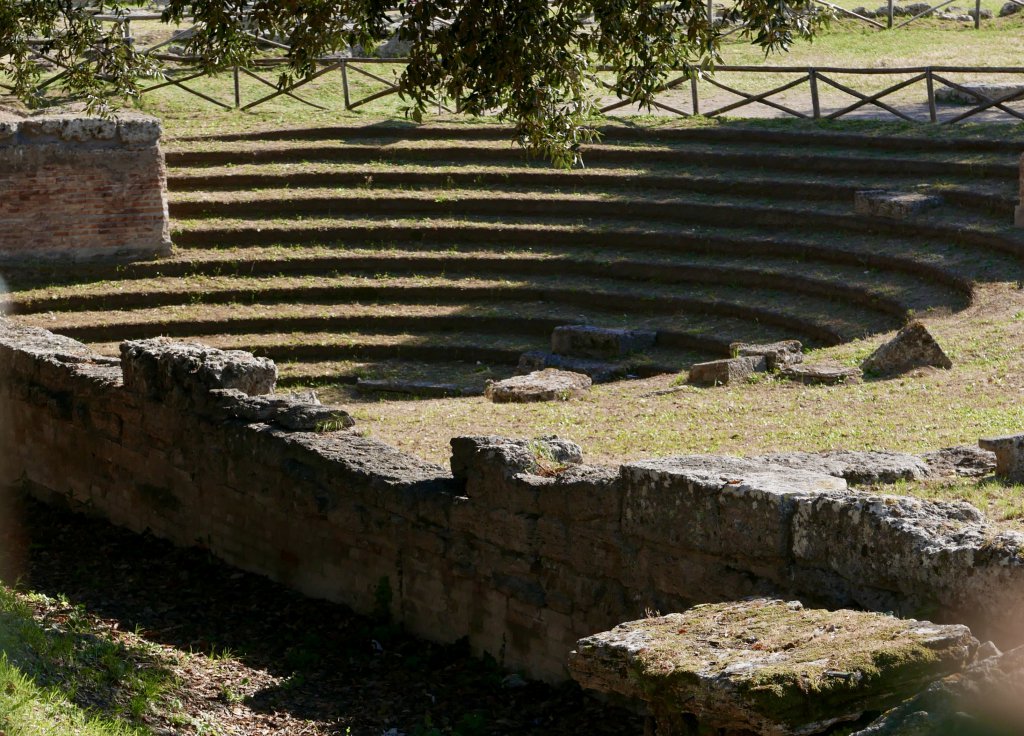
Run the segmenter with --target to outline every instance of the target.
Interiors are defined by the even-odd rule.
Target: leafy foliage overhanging
[[[282,39],[290,46],[288,71],[281,78],[282,85],[314,73],[320,58],[351,46],[371,48],[394,33],[412,45],[400,86],[414,119],[443,99],[457,99],[461,110],[469,114],[494,114],[515,124],[517,138],[530,149],[564,166],[573,164],[578,146],[594,136],[585,123],[595,113],[592,81],[600,66],[612,71],[614,93],[648,108],[670,73],[708,74],[719,61],[722,27],[709,18],[705,0],[313,0],[168,0],[162,19],[170,23],[195,23],[198,31],[187,40],[187,52],[198,56],[207,71],[245,64],[260,52],[259,36]],[[99,21],[97,12],[122,19],[130,6],[117,0],[84,6],[82,0],[0,0],[0,67],[17,96],[30,101],[40,75],[32,54],[39,51],[61,66],[70,68],[60,81],[68,92],[98,105],[113,97],[138,95],[140,78],[160,74],[156,63],[123,41],[124,21]],[[825,15],[813,11],[812,0],[738,0],[729,15],[729,27],[767,52],[786,50],[796,38],[810,38]]]

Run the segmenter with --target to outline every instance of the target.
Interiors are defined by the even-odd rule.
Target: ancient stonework
[[[901,219],[922,214],[929,209],[939,206],[942,202],[941,197],[914,192],[897,192],[882,190],[864,190],[856,192],[855,197],[854,210],[859,214],[897,219]]]
[[[809,385],[832,385],[860,383],[863,375],[862,371],[857,368],[835,364],[819,364],[810,365],[792,364],[784,367],[779,371],[779,375],[786,379]]]
[[[309,396],[248,395],[272,385],[273,365],[250,355],[157,341],[131,343],[121,360],[101,357],[79,342],[0,320],[0,484],[13,484],[43,501],[59,502],[183,545],[199,544],[227,562],[282,582],[306,594],[342,602],[360,612],[379,610],[382,590],[390,592],[390,615],[412,634],[444,643],[466,637],[473,653],[490,652],[502,665],[551,682],[566,678],[566,658],[579,639],[653,611],[682,611],[696,604],[763,596],[802,600],[808,606],[861,608],[963,624],[1006,650],[1020,642],[1024,617],[1024,535],[996,526],[969,504],[852,492],[843,478],[759,460],[704,456],[645,460],[606,468],[587,465],[577,444],[558,438],[461,437],[453,440],[451,468],[428,463],[368,437],[343,430],[344,415],[326,416]],[[289,425],[293,407],[305,418]]]
[[[569,325],[554,328],[551,340],[551,350],[554,354],[581,358],[602,359],[611,359],[618,358],[653,347],[658,333],[653,331],[604,328],[586,325]]]
[[[1000,437],[984,438],[979,440],[979,449],[994,452],[996,461],[996,473],[1008,481],[1016,483],[1024,483],[1024,435],[1009,435]]]
[[[694,364],[690,367],[687,379],[690,384],[700,386],[708,386],[731,385],[744,382],[756,372],[764,371],[766,363],[764,357],[737,357]]]
[[[816,453],[801,452],[768,454],[757,458],[771,464],[826,474],[843,478],[852,485],[865,485],[891,483],[901,480],[918,480],[931,475],[931,469],[923,459],[909,454],[884,451],[853,451],[836,450]]]
[[[970,661],[978,645],[967,627],[898,619],[884,614],[853,611],[809,610],[798,602],[758,599],[697,606],[688,611],[621,624],[612,630],[582,639],[568,660],[571,674],[584,687],[643,701],[658,720],[658,734],[686,733],[674,726],[684,723],[684,713],[694,717],[699,728],[765,736],[800,736],[824,733],[833,724],[857,720],[867,712],[884,710],[913,695],[933,681],[962,670]]]
[[[735,357],[745,357],[764,358],[767,370],[774,371],[791,364],[803,362],[802,344],[796,340],[786,340],[773,343],[759,344],[736,342],[730,344],[730,352]]]
[[[587,375],[595,383],[605,383],[623,378],[628,374],[629,366],[621,361],[609,361],[561,355],[543,351],[528,351],[521,355],[517,368],[518,372],[522,374],[538,371],[548,368],[555,368],[566,371]]]
[[[934,684],[918,695],[899,705],[853,736],[1017,736],[1024,732],[1024,646],[1003,654],[989,644],[980,650],[976,662],[961,676],[950,676]],[[987,647],[989,656],[981,656]]]
[[[548,368],[521,376],[516,376],[489,384],[485,391],[485,396],[495,403],[519,403],[564,400],[581,397],[588,392],[593,382],[587,375],[552,368]]]
[[[47,115],[23,118],[0,112],[0,219],[4,228],[0,244],[0,262],[58,258],[65,260],[148,256],[167,253],[170,249],[164,157],[159,145],[161,130],[159,120],[138,115],[124,115],[112,120],[71,114]]]
[[[947,369],[952,368],[952,362],[921,321],[915,320],[903,327],[893,338],[876,349],[862,364],[861,368],[866,373],[882,376],[889,376],[904,373],[915,368],[932,367]]]

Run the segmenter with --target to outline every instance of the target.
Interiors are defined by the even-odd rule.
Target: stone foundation
[[[751,459],[692,456],[591,468],[553,441],[515,441],[494,437],[456,438],[450,470],[349,431],[299,432],[262,418],[244,391],[258,390],[267,366],[246,367],[244,357],[183,349],[186,371],[160,346],[130,343],[122,361],[99,357],[79,343],[41,330],[18,328],[0,319],[0,478],[43,500],[68,504],[134,530],[149,530],[180,545],[202,545],[229,563],[367,613],[386,607],[413,634],[444,643],[467,637],[475,653],[489,652],[506,666],[549,681],[565,680],[567,656],[578,640],[653,611],[680,611],[698,603],[771,595],[827,607],[854,607],[970,625],[976,634],[1007,647],[1024,637],[1024,535],[999,530],[970,505],[867,495],[849,490],[844,479]]]
[[[27,259],[53,259],[72,260],[147,256],[167,252],[170,247],[164,158],[159,145],[160,125],[157,120],[141,116],[106,119],[67,115],[21,118],[0,113],[0,261],[21,261]]]

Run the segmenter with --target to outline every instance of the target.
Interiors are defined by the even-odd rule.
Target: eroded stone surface
[[[891,483],[901,480],[917,480],[928,476],[930,472],[928,465],[923,459],[909,454],[884,451],[854,451],[836,450],[817,453],[796,452],[768,454],[758,458],[773,464],[821,473],[843,478],[851,484],[868,484]]]
[[[764,598],[739,602],[699,605],[685,612],[622,624],[609,631],[582,639],[568,661],[571,674],[584,687],[608,693],[615,693],[647,702],[658,719],[669,724],[682,713],[694,714],[702,727],[751,732],[768,736],[816,734],[839,722],[855,720],[868,711],[885,709],[916,693],[933,681],[962,670],[970,661],[978,644],[967,627],[899,619],[879,613],[806,609],[799,603]]]
[[[553,354],[575,357],[605,359],[622,357],[634,352],[639,352],[654,346],[658,334],[654,331],[605,328],[586,325],[569,325],[556,327],[552,333],[551,350]]]
[[[996,453],[976,447],[968,446],[955,446],[923,454],[921,458],[928,464],[930,474],[936,476],[949,476],[980,477],[996,470]]]
[[[978,660],[961,676],[951,676],[933,684],[923,692],[893,709],[853,736],[1016,736],[1024,732],[1024,646],[1003,654],[997,653],[985,657],[979,649]]]
[[[860,369],[836,364],[821,364],[807,365],[799,364],[786,366],[779,371],[779,375],[789,380],[810,385],[833,385],[855,383],[861,383],[863,374]]]
[[[989,451],[995,454],[997,474],[1013,482],[1024,482],[1024,434],[979,439],[979,445],[980,449]]]
[[[922,322],[915,320],[902,328],[893,338],[876,349],[862,364],[861,368],[867,373],[885,376],[901,374],[913,369],[923,367],[952,368],[952,362]]]
[[[514,473],[537,473],[545,463],[554,463],[565,466],[578,465],[583,461],[583,450],[577,443],[552,435],[531,440],[513,439],[496,436],[467,436],[453,438],[450,442],[452,449],[451,468],[454,478],[464,479],[470,467],[478,463],[481,455],[500,461],[504,468]]]
[[[915,192],[904,192],[881,190],[863,190],[855,193],[854,209],[858,214],[899,219],[921,214],[929,209],[939,206],[942,202],[941,197]]]
[[[275,364],[269,358],[258,358],[247,352],[234,350],[224,351],[196,343],[176,342],[161,338],[127,341],[120,345],[125,388],[155,398],[184,390],[186,394],[199,394],[215,389],[235,389],[247,395],[272,394],[278,373]]]
[[[766,362],[764,356],[752,357],[748,356],[704,362],[695,364],[690,367],[687,380],[691,385],[708,386],[730,385],[743,382],[756,372],[765,370]]]
[[[730,348],[732,355],[739,357],[745,357],[764,358],[768,370],[773,371],[790,364],[803,362],[802,344],[796,340],[785,340],[773,343],[759,344],[737,342],[731,343]]]
[[[292,431],[331,431],[352,427],[356,422],[346,411],[337,407],[323,406],[314,395],[288,395],[250,396],[236,389],[216,389],[210,392],[219,408],[229,416],[251,422],[272,423]]]
[[[522,376],[517,376],[490,384],[485,391],[485,396],[495,403],[522,403],[573,399],[585,395],[592,385],[592,381],[587,375],[549,368]]]

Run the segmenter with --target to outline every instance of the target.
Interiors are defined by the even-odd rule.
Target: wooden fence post
[[[981,0],[975,0],[975,6],[974,23],[975,29],[980,29],[981,13]]]
[[[934,123],[937,122],[937,117],[936,102],[934,90],[934,82],[932,69],[929,67],[926,71],[926,81],[928,100],[930,122]]]
[[[695,116],[699,115],[699,104],[697,82],[696,76],[692,76],[690,79],[692,107],[692,115]]]
[[[347,74],[347,61],[342,58],[340,68],[342,79],[344,103],[346,111],[351,109],[348,79]]]
[[[241,107],[240,82],[239,68],[236,64],[233,68],[234,96],[235,108],[237,109]]]
[[[817,73],[813,68],[808,70],[808,79],[810,88],[812,107],[812,114],[814,119],[820,119],[820,104],[817,80]]]
[[[887,7],[887,26],[890,30],[893,26],[894,20],[894,0],[888,0]]]

